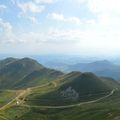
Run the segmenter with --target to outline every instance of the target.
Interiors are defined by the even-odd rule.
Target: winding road
[[[30,94],[31,89],[37,88],[44,87],[49,85],[49,83],[45,84],[42,84],[44,85],[34,87],[28,88],[25,90],[20,90],[20,93],[17,95],[19,96],[17,96],[5,105],[0,108],[0,112],[1,111],[7,108],[17,104],[17,100],[18,101],[20,105],[21,104],[23,103],[25,98],[26,98],[26,96]],[[20,99],[21,98],[23,99]]]
[[[17,105],[22,106],[32,108],[43,108],[58,109],[69,108],[76,107],[82,105],[93,103],[94,103],[107,98],[113,95],[115,91],[115,89],[112,90],[109,94],[98,99],[86,102],[81,102],[77,104],[68,105],[60,106],[37,106],[24,104],[24,100],[26,97],[27,96],[30,94],[31,89],[39,87],[44,87],[50,84],[48,83],[40,86],[29,88],[28,88],[25,90],[21,90],[20,94],[15,98],[8,103],[2,107],[1,106],[0,111],[5,109],[14,105],[16,105],[18,104],[16,104],[18,100],[19,102],[20,103]],[[54,87],[58,86],[56,85],[58,84],[54,83]]]
[[[26,105],[24,104],[20,106],[22,106],[32,108],[42,108],[55,109],[61,109],[68,108],[77,107],[81,105],[89,104],[94,103],[107,98],[113,95],[115,91],[115,89],[113,89],[109,94],[98,99],[86,102],[82,102],[77,104],[68,105],[62,106],[38,106],[30,105]]]

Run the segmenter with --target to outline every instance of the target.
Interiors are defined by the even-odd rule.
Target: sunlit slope
[[[35,120],[70,120],[80,120],[78,119],[87,120],[119,120],[120,118],[120,92],[118,87],[118,90],[115,91],[114,94],[102,100],[98,101],[94,103],[91,103],[82,105],[74,106],[76,107],[66,108],[46,108],[39,106],[34,106],[33,104],[29,105],[22,105],[14,106],[5,110],[2,114],[4,116],[8,119],[11,120],[28,120],[26,119]],[[32,88],[32,92],[35,93],[35,92],[42,95],[47,93],[49,91],[53,91],[57,88],[54,87],[54,84],[50,83],[52,84],[49,84],[45,87],[40,87]],[[36,94],[30,94],[33,96]]]
[[[98,77],[92,73],[70,72],[72,73],[64,74],[55,70],[46,68],[42,65],[33,60],[28,58],[22,59],[16,59],[11,62],[6,63],[1,67],[0,72],[0,83],[1,81],[0,87],[4,89],[0,91],[0,120],[80,120],[78,119],[87,120],[120,120],[120,86],[118,82],[111,78],[102,78]],[[22,89],[20,90],[13,91],[9,90],[3,90],[6,88],[13,89]]]
[[[6,90],[0,90],[0,107],[1,107],[5,105],[10,101],[16,97],[18,93],[18,91]]]
[[[0,62],[2,65],[1,69],[0,70],[0,89],[19,89],[28,87],[36,85],[38,85],[47,81],[52,80],[63,74],[62,72],[61,72],[46,68],[44,66],[40,64],[36,61],[32,59],[28,58],[24,58],[22,59],[17,59],[13,60],[13,59],[8,59],[8,60],[6,59],[2,61],[2,63]],[[9,60],[9,62],[7,61]]]

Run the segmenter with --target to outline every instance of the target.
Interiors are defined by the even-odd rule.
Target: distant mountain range
[[[73,72],[66,74],[63,73],[57,70],[52,69],[44,67],[43,65],[37,62],[37,61],[30,58],[24,58],[20,59],[12,58],[7,58],[3,60],[0,60],[0,88],[5,89],[3,88],[10,89],[17,89],[30,87],[42,84],[43,83],[45,83],[49,81],[55,80],[60,78],[65,80],[65,81],[69,80],[68,81],[80,80],[78,81],[79,83],[82,79],[83,82],[89,79],[93,80],[95,79],[99,79],[93,74],[84,73],[86,74],[80,73],[83,72],[92,72],[100,76],[104,76],[116,78],[119,78],[120,74],[120,67],[110,62],[105,60],[103,61],[99,61],[91,63],[81,63],[70,66],[68,66],[67,71],[81,71],[81,72]],[[87,87],[86,87],[80,83],[78,85],[79,87],[77,88],[84,86],[85,88],[89,88]],[[94,85],[98,88],[100,88],[96,85]],[[90,84],[91,85],[94,83]],[[111,74],[110,72],[111,70]]]
[[[76,90],[82,93],[84,90],[83,95],[86,89],[87,92],[97,91],[95,92],[102,90],[104,91],[109,89],[109,87],[100,80],[102,79],[103,81],[103,78],[99,78],[92,73],[91,73],[71,72],[67,74],[65,74],[57,70],[52,69],[44,67],[43,65],[39,63],[35,60],[28,58],[17,59],[15,58],[7,58],[5,59],[0,61],[0,89],[18,89],[30,87],[34,86],[38,86],[45,83],[55,80],[62,80],[62,83],[66,83],[60,88],[63,88],[69,85],[69,86],[73,86],[74,89],[74,86]],[[100,75],[100,71],[102,71],[105,76],[106,71],[107,72],[114,70],[118,70],[118,74],[120,68],[117,66],[113,64],[108,61],[96,61],[98,62],[91,63],[77,64],[69,67],[68,71],[80,71],[84,72],[86,71],[90,71],[102,76],[102,72]],[[104,78],[105,81],[107,79],[108,81],[108,78]],[[113,77],[111,73],[110,75],[112,77]],[[111,80],[112,82],[115,80]],[[119,76],[114,76],[117,77]]]
[[[99,76],[111,77],[115,79],[120,80],[120,66],[106,60],[102,60],[104,61],[99,61],[88,63],[77,63],[79,64],[70,65],[66,67],[66,71],[75,71],[88,72],[92,72]]]
[[[92,72],[99,76],[109,77],[113,78],[117,80],[120,80],[120,65],[115,64],[107,60],[100,60],[102,61],[98,61],[87,63],[86,62],[84,63],[85,62],[81,63],[77,62],[76,64],[69,64],[68,62],[68,64],[58,61],[60,62],[54,61],[56,62],[49,62],[46,64],[45,65],[51,68],[59,70],[64,72],[68,72],[66,73],[73,71],[88,72]]]

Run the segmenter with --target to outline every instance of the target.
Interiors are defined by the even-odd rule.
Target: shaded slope
[[[43,68],[43,69],[38,70],[34,71],[28,75],[17,84],[16,83],[17,88],[22,88],[22,87],[26,88],[27,87],[38,86],[40,84],[47,82],[49,82],[58,78],[59,76],[63,75],[63,73],[52,69]]]
[[[0,60],[0,69],[9,64],[17,60],[17,59],[10,57],[11,58],[7,58],[3,60]]]
[[[61,85],[60,89],[65,89],[69,86],[70,86],[78,92],[80,93],[78,94],[84,94],[82,95],[87,94],[98,93],[102,91],[108,91],[112,89],[108,86],[99,78],[92,73],[85,73],[79,74],[71,73],[72,78],[71,76],[71,78],[68,77],[64,79],[65,78],[63,78],[66,82],[62,87]]]
[[[100,78],[99,78],[92,73],[84,73],[76,72],[72,72],[59,78],[58,80],[54,81],[53,86],[51,83],[51,88],[49,84],[49,86],[44,88],[44,94],[40,92],[42,89],[39,91],[38,87],[26,100],[27,100],[27,104],[34,105],[38,105],[38,106],[42,105],[49,106],[51,105],[56,106],[68,105],[77,103],[85,101],[88,101],[100,98],[101,97],[109,94],[116,86],[108,84],[106,83],[111,83],[106,81],[108,80],[107,78],[103,80]],[[54,86],[54,84],[55,83],[58,85]],[[119,84],[117,83],[115,84],[119,86]]]

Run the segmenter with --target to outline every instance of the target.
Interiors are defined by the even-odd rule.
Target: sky
[[[42,54],[50,54],[83,55],[88,56],[86,55],[93,56],[120,56],[120,9],[119,4],[120,6],[120,0],[0,0],[0,54],[33,54],[37,55]]]

